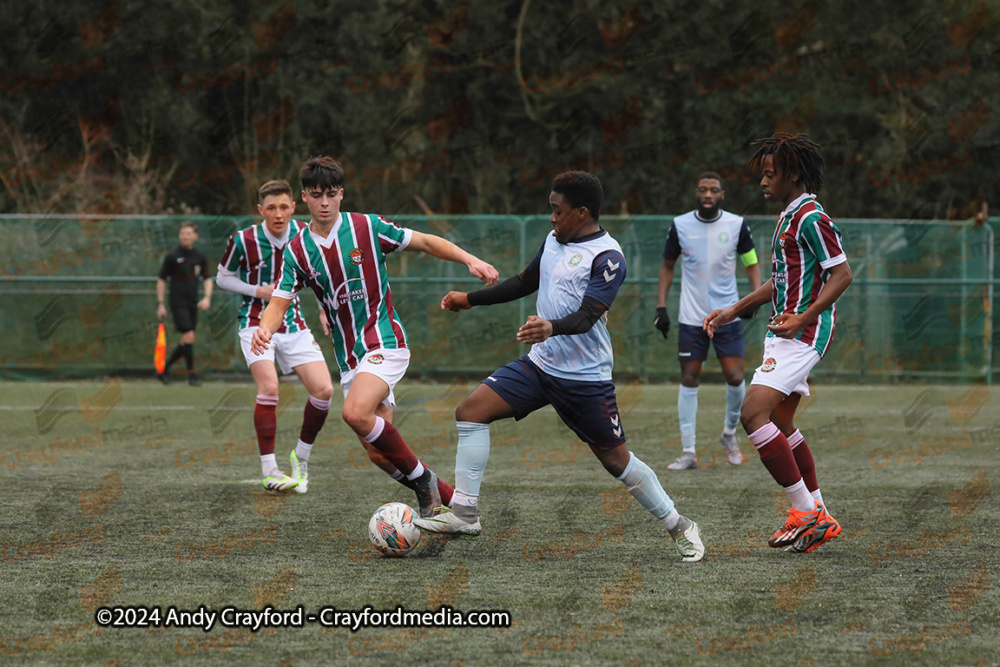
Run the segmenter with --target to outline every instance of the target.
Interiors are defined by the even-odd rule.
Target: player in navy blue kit
[[[682,258],[683,276],[679,311],[678,354],[682,377],[678,397],[678,410],[683,452],[667,469],[678,470],[697,468],[696,437],[697,395],[702,364],[708,356],[709,337],[702,327],[703,320],[711,310],[735,304],[739,300],[735,272],[737,255],[746,267],[752,292],[761,286],[761,275],[750,230],[743,218],[720,209],[725,194],[721,177],[713,172],[705,172],[699,175],[696,193],[698,209],[675,218],[669,230],[658,284],[657,313],[654,323],[666,339],[670,326],[670,319],[665,307],[677,260]],[[733,465],[740,465],[743,459],[735,434],[745,393],[744,366],[744,341],[741,323],[737,320],[719,328],[712,341],[727,384],[727,405],[721,441],[725,448],[728,461]]]
[[[481,483],[490,448],[489,423],[511,417],[519,420],[550,403],[565,424],[589,445],[607,471],[624,483],[634,498],[665,525],[685,562],[701,561],[705,552],[697,523],[679,514],[652,470],[628,450],[612,380],[613,356],[611,342],[606,326],[606,316],[624,280],[627,266],[619,244],[598,224],[604,189],[597,177],[585,172],[566,172],[554,179],[549,199],[553,230],[532,262],[521,273],[497,285],[470,293],[451,292],[442,299],[442,307],[456,312],[473,307],[508,302],[537,292],[537,316],[531,315],[517,333],[517,340],[533,346],[528,354],[494,372],[456,408],[459,439],[456,458],[456,485],[450,511],[413,521],[418,527],[434,532],[478,536],[481,532],[478,503]]]

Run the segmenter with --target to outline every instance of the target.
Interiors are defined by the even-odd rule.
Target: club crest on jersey
[[[767,357],[763,362],[761,366],[761,371],[766,373],[771,372],[775,369],[776,365],[776,360],[772,357]]]
[[[571,267],[575,267],[579,266],[582,261],[582,255],[576,254],[571,258],[569,259],[568,264]]]
[[[786,244],[790,245],[794,245],[794,235],[788,232],[783,232],[779,237],[778,243],[780,247],[784,248]]]
[[[383,355],[379,354],[375,354],[368,357],[367,362],[375,365],[381,365],[384,359]]]
[[[358,265],[362,264],[363,260],[363,252],[359,249],[355,248],[349,252],[350,262],[354,265]]]
[[[725,232],[721,232],[723,233],[720,233],[718,238],[719,242],[724,243],[728,242],[729,238],[729,234]]]

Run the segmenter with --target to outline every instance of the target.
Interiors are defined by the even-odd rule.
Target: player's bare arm
[[[761,287],[762,283],[762,277],[759,263],[755,263],[747,267],[747,274],[751,287],[751,292],[755,291]]]
[[[411,239],[405,250],[423,252],[443,260],[450,261],[466,265],[471,274],[483,281],[489,286],[496,284],[499,278],[499,273],[493,266],[462,249],[453,243],[435,235],[413,231]]]
[[[751,292],[755,291],[761,287],[762,278],[759,263],[755,263],[746,267],[747,274],[751,287]],[[756,316],[757,308],[751,308],[738,312],[738,316],[742,319],[751,319]]]
[[[214,282],[211,278],[206,278],[204,282],[204,297],[199,301],[198,306],[201,310],[206,311],[210,308]]]
[[[849,265],[846,261],[831,268],[829,277],[815,302],[802,314],[783,313],[776,316],[768,328],[775,336],[783,338],[793,338],[822,313],[832,306],[844,292],[854,279]]]
[[[166,286],[166,281],[158,277],[157,282],[156,291],[158,304],[157,309],[157,319],[162,320],[166,319],[167,311],[164,305]]]
[[[703,327],[707,332],[710,338],[713,337],[716,329],[735,320],[741,312],[753,308],[758,308],[772,299],[773,279],[769,279],[766,283],[749,294],[732,306],[721,309],[715,309],[707,315],[703,323]]]
[[[290,299],[273,297],[268,304],[261,316],[259,325],[253,335],[251,342],[251,351],[255,354],[260,354],[267,349],[274,331],[280,328],[286,312],[291,303]]]
[[[441,306],[441,310],[450,310],[454,312],[459,312],[462,310],[470,309],[472,305],[469,301],[467,293],[463,292],[451,291],[442,299]]]
[[[657,296],[657,308],[665,307],[666,300],[668,296],[673,282],[676,260],[665,259],[660,269]]]

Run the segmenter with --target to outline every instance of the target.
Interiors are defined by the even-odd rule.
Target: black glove
[[[667,339],[671,324],[669,316],[665,307],[658,307],[656,310],[656,315],[654,319],[654,325],[662,334],[665,340]]]

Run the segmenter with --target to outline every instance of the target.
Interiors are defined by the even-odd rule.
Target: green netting
[[[250,217],[120,217],[113,220],[13,216],[0,219],[0,307],[3,311],[1,377],[47,379],[151,372],[156,327],[155,276],[164,254],[176,245],[179,221],[190,218],[199,224],[199,246],[214,265],[222,255],[230,233],[251,223]],[[967,379],[992,375],[993,229],[956,223],[883,220],[839,220],[856,281],[838,303],[838,326],[832,349],[814,373],[847,381],[875,382],[912,377]],[[533,299],[455,314],[439,311],[440,298],[450,289],[469,290],[477,285],[464,267],[414,253],[401,253],[390,258],[394,302],[408,330],[413,354],[409,376],[483,375],[527,351],[515,339],[516,329],[534,309]],[[663,246],[671,215],[602,219],[605,226],[621,244],[628,262],[628,278],[609,316],[617,376],[658,380],[678,376],[675,331],[666,342],[652,326]],[[536,252],[550,228],[547,217],[469,216],[456,217],[398,217],[401,224],[444,236],[495,265],[503,278],[519,271]],[[246,372],[236,334],[237,297],[217,288],[209,312],[200,314],[195,351],[197,369],[207,374]],[[773,218],[750,218],[764,277],[768,278]],[[763,317],[745,323],[748,370],[759,364],[764,328]],[[667,305],[675,319],[683,274],[679,271]],[[317,328],[316,305],[311,297],[303,301],[308,319]],[[741,295],[749,288],[744,271],[738,270]],[[178,339],[168,319],[168,347]],[[717,362],[710,356],[704,371],[718,371]],[[328,359],[333,351],[323,342]]]

